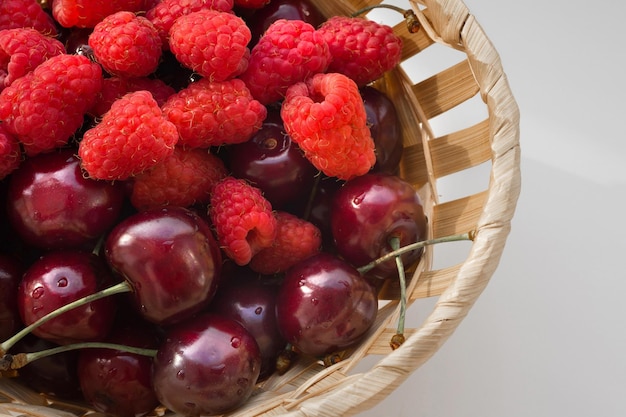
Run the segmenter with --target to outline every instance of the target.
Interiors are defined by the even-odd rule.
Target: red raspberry
[[[264,248],[271,246],[275,238],[277,229],[277,222],[272,210],[271,204],[265,199],[259,189],[250,185],[246,181],[229,176],[219,182],[215,186],[210,200],[209,215],[215,229],[218,241],[227,256],[240,266],[248,264],[254,255]]]
[[[336,73],[316,74],[305,82],[298,83],[289,88],[281,110],[281,115],[287,132],[303,151],[312,164],[327,175],[345,180],[364,174],[372,168],[376,161],[374,150],[374,143],[368,126],[365,108],[357,86],[351,79],[344,75]]]
[[[108,16],[95,26],[89,38],[88,42],[96,59],[108,73],[125,77],[141,77],[146,76],[154,72],[158,66],[162,51],[162,44],[158,32],[149,20],[142,16],[138,16],[131,12],[121,11]]]
[[[115,76],[104,79],[101,91],[97,98],[96,102],[89,112],[93,115],[97,117],[101,116],[109,110],[113,102],[119,98],[130,92],[142,90],[148,90],[157,102],[159,106],[162,106],[170,96],[176,93],[175,89],[159,79],[143,77],[135,78],[123,78]]]
[[[176,127],[164,117],[160,108],[150,93],[144,90],[129,93],[113,103],[110,110],[104,114],[101,121],[94,127],[86,131],[79,145],[78,154],[82,161],[82,166],[91,178],[110,180],[124,180],[156,165],[172,154],[178,138]]]
[[[401,61],[402,45],[402,40],[394,34],[391,27],[374,21],[356,17],[333,16],[321,25],[318,31],[327,42],[332,58],[328,68],[328,72],[338,72],[346,75],[351,78],[361,87],[379,78],[387,71],[395,67]]]
[[[66,52],[63,44],[59,41],[31,28],[18,28],[10,29],[0,30],[0,92],[5,87],[10,85],[16,79],[21,77],[49,58]]]
[[[267,108],[253,98],[244,82],[238,79],[232,79],[220,82],[209,80],[204,78],[190,84],[185,88],[170,97],[162,107],[164,113],[169,120],[177,126],[180,137],[180,144],[192,147],[200,147],[204,148],[226,144],[232,144],[244,142],[260,129],[267,114]]]
[[[85,114],[93,104],[102,84],[102,68],[83,56],[77,55],[61,54],[50,58],[41,64],[31,72],[16,80],[0,93],[0,120],[4,122],[8,131],[17,137],[22,144],[27,155],[31,156],[52,150],[56,147],[64,146],[83,123]]]
[[[20,145],[17,139],[6,131],[2,124],[0,124],[0,181],[18,168],[21,162],[21,150]]]
[[[54,21],[42,8],[37,0],[2,0],[0,3],[0,30],[18,28],[33,28],[46,35],[52,36],[56,36],[58,32]]]
[[[195,149],[176,146],[173,153],[163,161],[152,168],[134,177],[132,188],[131,202],[134,207],[141,210],[169,205],[188,207],[198,204],[208,204],[213,186],[220,180],[227,176],[227,170],[222,160],[205,149]]]
[[[252,49],[247,70],[239,77],[245,81],[253,96],[263,104],[268,104],[283,98],[289,86],[293,84],[304,80],[311,75],[325,71],[330,60],[330,54],[325,40],[318,34],[313,26],[301,20],[291,20],[279,19],[271,24],[259,41]]]
[[[213,81],[223,81],[238,75],[247,68],[250,51],[247,46],[251,39],[251,33],[243,19],[231,13],[207,9],[187,14],[176,19],[170,29],[169,47],[179,62],[184,66]]]
[[[146,18],[151,21],[158,31],[162,41],[164,49],[169,49],[169,31],[172,25],[177,18],[200,10],[209,9],[224,12],[231,12],[234,4],[233,0],[161,0],[146,12]]]
[[[249,264],[250,269],[261,274],[270,275],[284,272],[289,268],[299,262],[319,252],[322,243],[321,232],[315,225],[292,214],[285,212],[279,211],[275,213],[277,221],[277,234],[272,246],[261,250],[252,258]]]
[[[144,0],[52,0],[52,15],[61,26],[68,28],[72,27],[85,28],[92,28],[106,17],[120,11],[139,12],[144,10],[148,2]]]

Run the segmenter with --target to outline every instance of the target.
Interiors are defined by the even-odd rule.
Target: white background
[[[556,0],[467,0],[465,2],[498,51],[521,113],[522,190],[503,258],[490,283],[464,321],[433,358],[411,375],[407,381],[376,407],[359,416],[474,417],[587,416],[626,417],[626,219],[626,136],[624,132],[626,85],[624,70],[626,6],[621,1],[605,0],[590,2]]]

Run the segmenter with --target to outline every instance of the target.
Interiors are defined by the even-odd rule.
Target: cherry
[[[395,106],[392,100],[384,93],[372,86],[365,86],[360,89],[361,96],[363,100],[367,116],[367,120],[376,149],[376,163],[372,171],[392,174],[397,174],[404,147],[401,126]]]
[[[251,45],[253,46],[271,24],[278,19],[297,20],[302,20],[309,23],[314,27],[318,27],[325,19],[321,13],[311,1],[307,0],[273,0],[262,8],[257,10],[246,20],[251,31],[252,35]]]
[[[205,313],[168,328],[165,335],[165,340],[159,347],[154,361],[153,374],[153,386],[160,401],[163,405],[175,412],[187,416],[212,415],[221,415],[243,404],[251,395],[259,375],[261,362],[259,348],[253,336],[239,322],[215,314]]]
[[[345,349],[360,340],[374,322],[378,309],[377,295],[373,286],[350,264],[331,254],[323,252],[299,263],[286,272],[283,282],[279,290],[276,301],[276,313],[278,326],[283,337],[299,351],[306,355],[319,356]]]
[[[84,177],[79,160],[72,149],[65,149],[25,159],[17,170],[12,173],[8,186],[7,197],[7,216],[16,232],[28,244],[45,249],[56,249],[90,246],[118,220],[124,198],[122,184],[94,180]]]
[[[78,351],[68,351],[46,357],[32,362],[21,368],[18,375],[20,381],[29,387],[38,392],[54,396],[58,398],[70,400],[77,400],[83,398],[82,392],[80,388],[77,369],[78,357]],[[55,343],[40,338],[32,334],[28,334],[14,345],[12,351],[25,353],[36,352],[57,347]]]
[[[230,166],[233,176],[247,180],[252,184],[263,191],[265,197],[272,205],[273,209],[281,209],[293,201],[306,202],[309,192],[313,185],[317,170],[304,156],[302,151],[294,141],[285,132],[278,110],[270,110],[260,130],[248,141],[240,144],[232,145],[229,150]]]
[[[23,265],[15,258],[4,254],[0,254],[0,340],[4,340],[16,332],[22,325],[19,313],[16,297],[18,286],[21,280],[24,269]]]
[[[131,417],[146,414],[158,406],[158,400],[152,388],[152,357],[135,353],[106,348],[92,348],[79,350],[77,369],[81,389],[85,399],[98,411],[121,417]],[[126,316],[116,322],[114,329],[105,342],[119,344],[141,348],[156,348],[160,340],[156,327],[139,318]]]
[[[341,256],[355,266],[362,266],[396,249],[391,245],[390,238],[397,238],[396,246],[400,247],[426,239],[426,219],[420,197],[411,184],[397,176],[378,173],[370,173],[346,182],[334,195],[331,212],[331,227],[336,249]],[[397,277],[397,264],[391,259],[369,271],[368,276],[379,278]],[[405,265],[410,265],[419,259],[423,250],[419,249],[402,254],[401,259]]]
[[[224,280],[228,280],[226,284],[219,289],[217,294],[210,306],[209,310],[237,321],[241,324],[253,335],[259,346],[262,361],[261,365],[260,378],[263,379],[273,372],[278,354],[284,347],[286,343],[280,333],[276,321],[275,308],[278,285],[262,277],[257,277],[245,268],[241,267],[241,272],[235,276],[223,276]]]
[[[217,289],[222,259],[220,249],[207,222],[194,212],[188,209],[174,206],[132,214],[116,225],[106,239],[104,248],[106,260],[113,269],[125,278],[132,288],[135,304],[143,317],[156,324],[168,325],[184,319],[207,307]]]
[[[92,253],[76,250],[59,250],[46,253],[38,260],[28,267],[18,288],[17,297],[19,310],[23,323],[28,326],[49,313],[73,301],[94,293],[109,285],[111,278],[103,261]],[[70,310],[32,330],[34,335],[59,344],[66,344],[82,341],[102,340],[107,336],[113,324],[116,310],[116,302],[114,298],[104,298]]]

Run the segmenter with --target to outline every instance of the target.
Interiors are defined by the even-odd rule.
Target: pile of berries
[[[32,362],[18,370],[19,378],[39,391],[88,401],[96,410],[121,416],[146,414],[161,404],[182,415],[217,415],[244,404],[258,382],[276,371],[276,358],[285,350],[318,358],[354,345],[372,327],[377,311],[377,288],[382,280],[398,275],[394,261],[361,271],[357,269],[391,251],[387,238],[392,234],[400,246],[425,239],[426,221],[419,197],[411,186],[397,175],[403,147],[400,126],[392,100],[370,85],[401,62],[402,41],[389,26],[359,17],[337,16],[325,20],[307,0],[52,0],[42,7],[36,0],[1,0],[0,5],[0,255],[0,314],[1,354],[36,351],[87,342],[113,343],[117,348],[71,350]],[[111,286],[133,295],[100,298],[47,321],[17,340],[12,335],[66,304]],[[406,264],[416,263],[422,251],[416,249],[401,256]],[[138,348],[143,352],[122,350],[121,344]]]

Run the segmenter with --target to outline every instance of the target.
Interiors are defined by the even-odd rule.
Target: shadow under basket
[[[400,117],[404,140],[404,155],[401,164],[401,176],[411,183],[421,196],[429,222],[429,239],[473,231],[474,239],[458,246],[454,257],[443,256],[446,244],[426,247],[421,261],[410,269],[407,289],[409,309],[405,333],[407,339],[398,349],[392,350],[389,343],[399,316],[399,289],[393,282],[381,290],[379,313],[375,324],[365,339],[340,362],[329,366],[314,360],[300,360],[283,375],[274,375],[258,385],[254,394],[244,406],[232,412],[229,416],[252,416],[333,417],[357,414],[371,408],[386,397],[432,356],[458,327],[488,283],[501,258],[520,191],[519,111],[502,68],[499,56],[474,16],[460,0],[407,0],[405,8],[414,10],[420,25],[419,30],[412,34],[399,13],[380,8],[370,12],[365,17],[389,24],[403,40],[402,63],[374,84],[393,99]],[[28,390],[10,379],[0,379],[0,416],[54,416],[101,415],[84,404],[65,403]],[[381,2],[374,0],[314,0],[315,5],[326,15],[346,15]],[[409,321],[418,305],[429,306],[414,324]],[[157,409],[153,415],[175,416],[166,410]],[[382,18],[382,13],[397,21],[391,24]]]

